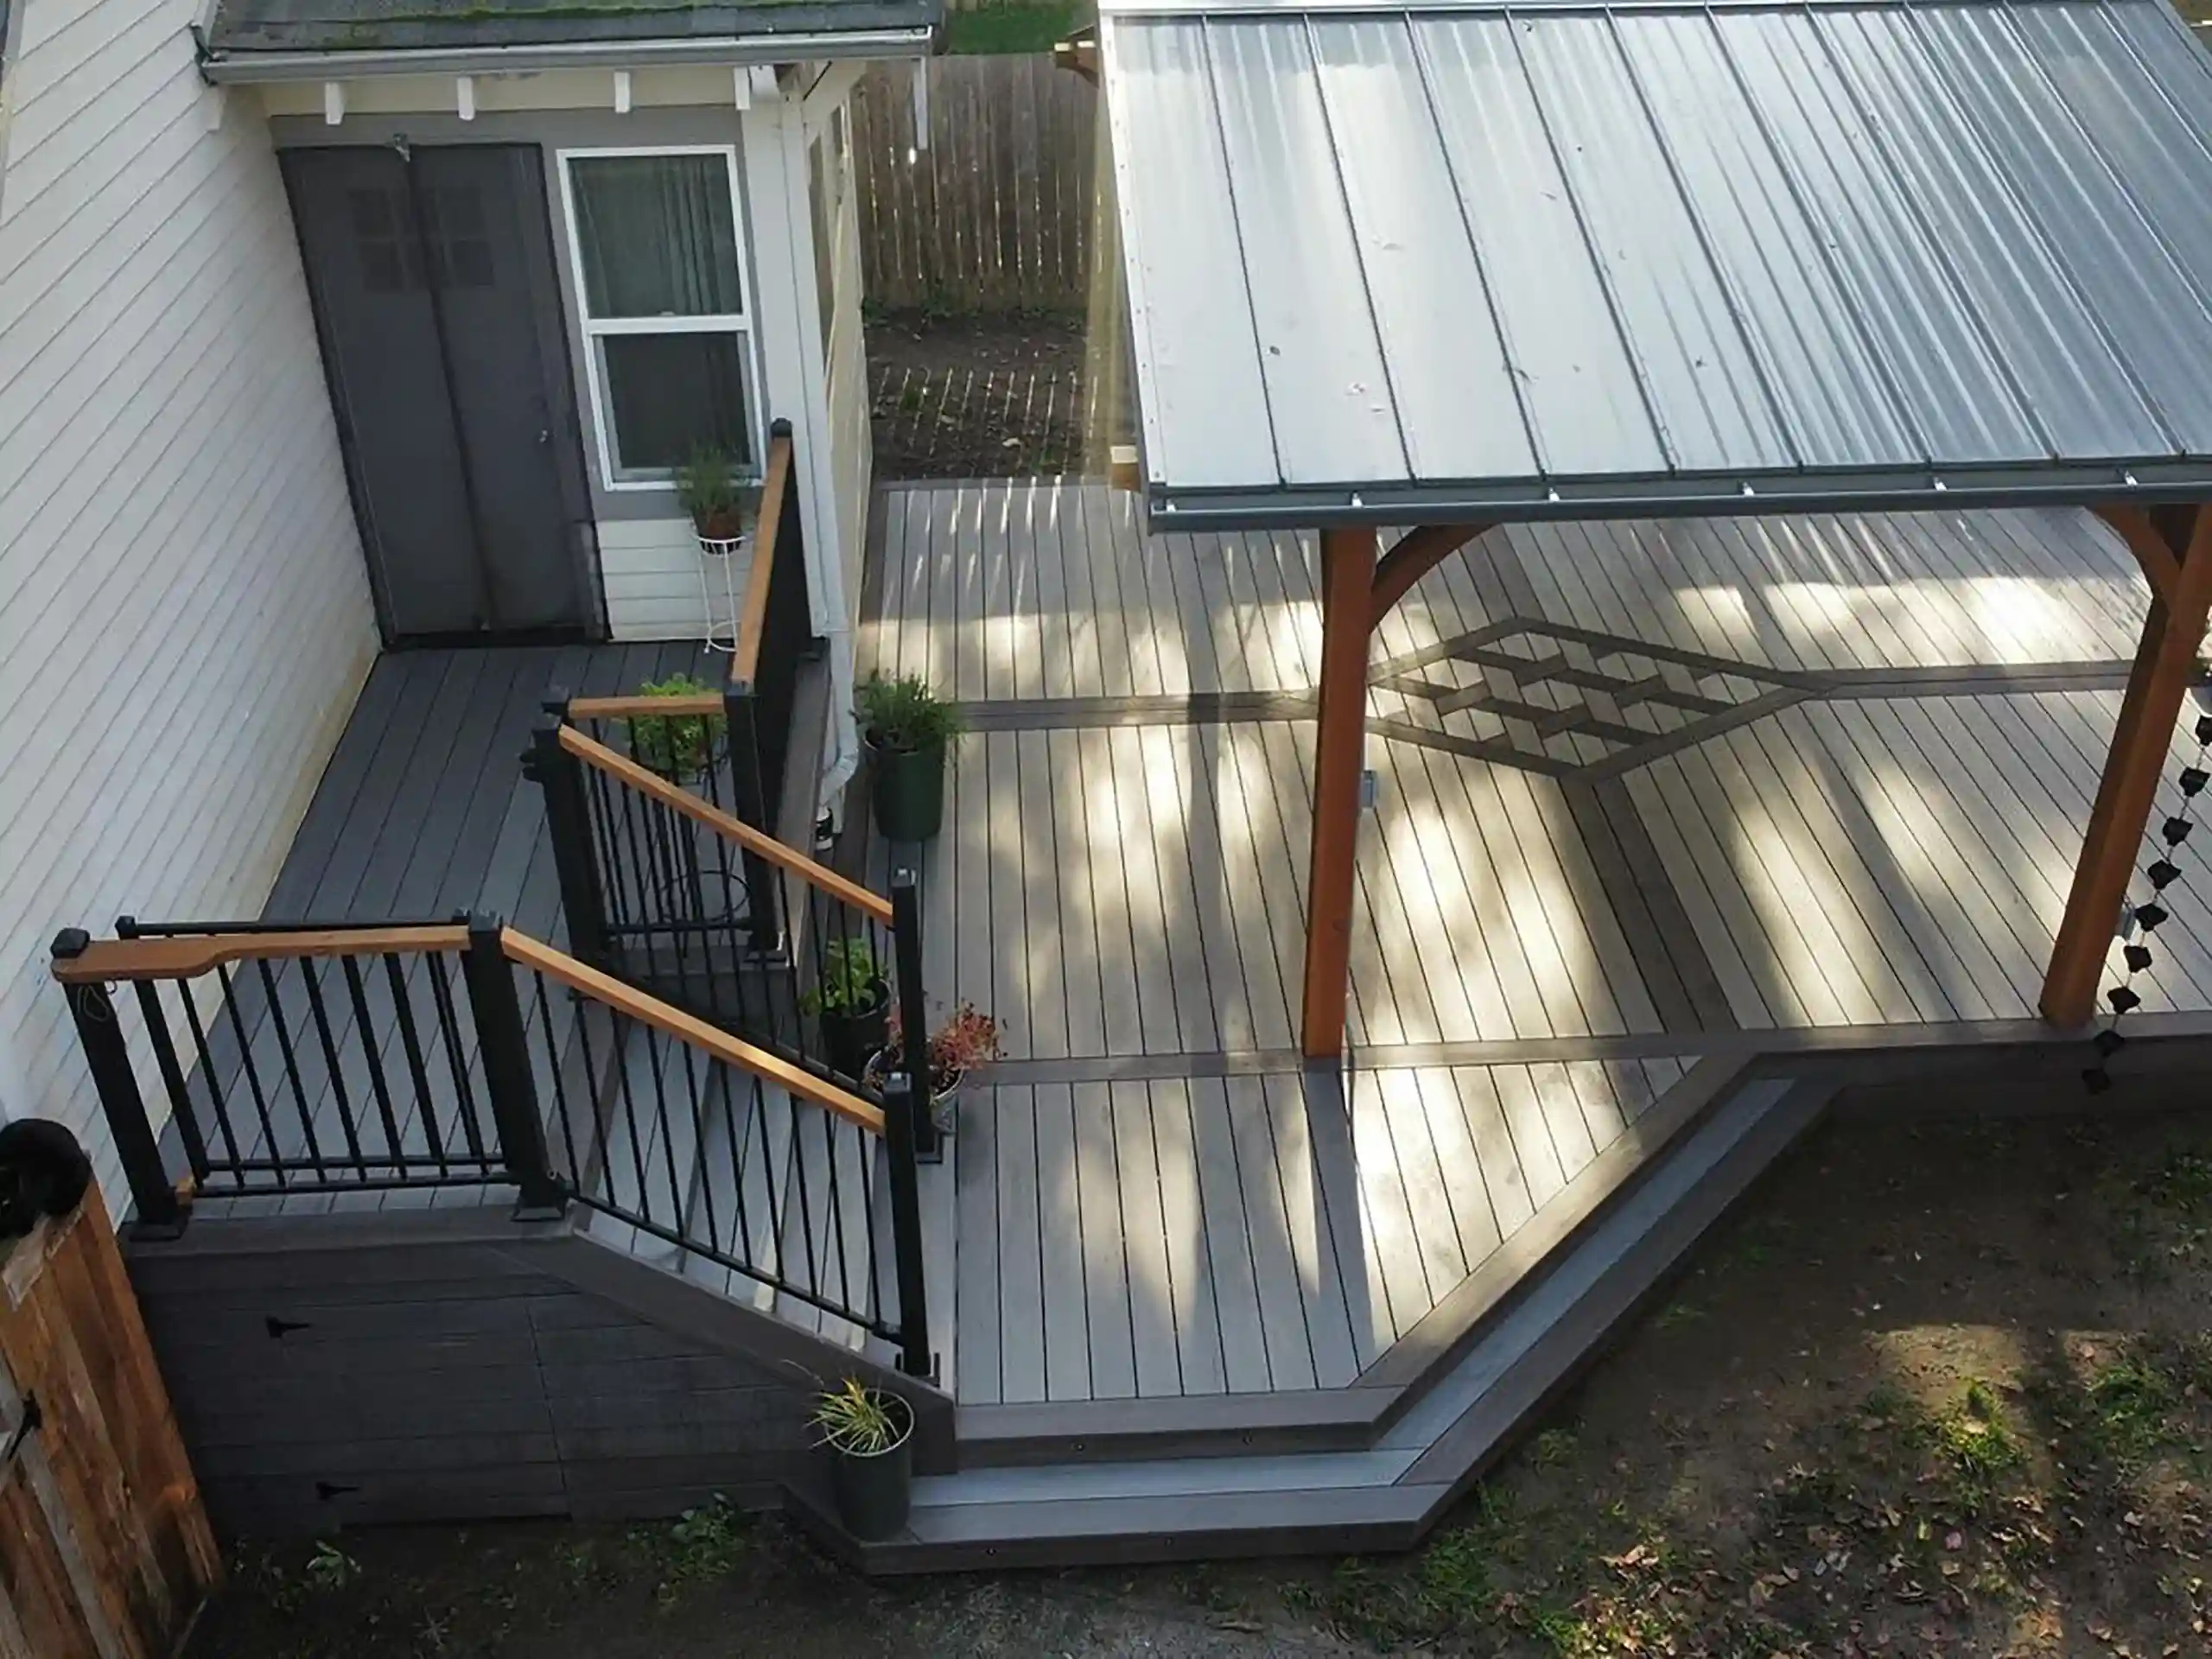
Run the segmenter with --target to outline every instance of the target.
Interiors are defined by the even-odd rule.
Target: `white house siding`
[[[696,533],[689,519],[603,520],[597,525],[609,631],[617,640],[657,640],[703,638],[707,627],[701,584],[701,562]],[[721,573],[713,574],[710,595],[718,632],[726,632],[730,603]],[[728,580],[741,605],[751,559],[741,556],[733,559]]]
[[[119,1170],[46,960],[51,935],[68,924],[104,929],[120,911],[148,917],[224,918],[257,912],[376,650],[373,619],[289,217],[264,123],[247,100],[226,108],[197,78],[188,35],[200,0],[16,0],[24,11],[6,89],[11,123],[0,194],[0,1111],[61,1117],[85,1136],[111,1199],[121,1200]]]

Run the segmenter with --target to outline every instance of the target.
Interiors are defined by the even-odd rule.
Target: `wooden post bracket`
[[[2184,696],[2194,677],[2212,605],[2212,511],[2202,505],[2182,512],[2129,507],[2101,508],[2099,514],[2123,537],[2141,563],[2153,594],[2039,1001],[2045,1020],[2064,1028],[2081,1025],[2091,1018],[2106,961],[2134,871]]]

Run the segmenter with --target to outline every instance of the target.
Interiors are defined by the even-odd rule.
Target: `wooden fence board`
[[[879,66],[864,77],[852,96],[851,117],[866,294],[874,306],[971,311],[1083,310],[1088,302],[1098,225],[1094,206],[1099,101],[1091,84],[1039,54],[947,57]],[[916,132],[913,79],[925,78],[927,130]]]
[[[8,1249],[0,1276],[0,1428],[11,1434],[34,1399],[41,1418],[0,1474],[0,1655],[8,1652],[18,1632],[40,1659],[83,1654],[103,1659],[149,1659],[172,1652],[219,1573],[219,1560],[107,1214],[95,1189],[73,1217],[44,1225]]]

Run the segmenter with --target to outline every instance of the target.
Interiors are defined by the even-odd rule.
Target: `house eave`
[[[679,39],[543,42],[512,45],[295,52],[204,50],[201,73],[213,85],[305,83],[407,75],[494,74],[582,68],[627,69],[702,65],[713,66],[852,59],[892,59],[926,55],[935,49],[935,26]]]

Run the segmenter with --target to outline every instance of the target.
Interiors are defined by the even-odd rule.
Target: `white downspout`
[[[757,99],[741,118],[748,132],[747,168],[756,185],[756,211],[767,207],[770,195],[783,219],[781,281],[794,360],[799,397],[792,424],[805,483],[800,504],[807,544],[813,628],[826,645],[831,680],[830,743],[817,807],[839,799],[858,766],[860,748],[854,702],[855,661],[852,625],[841,555],[843,527],[837,524],[823,357],[811,257],[811,216],[808,201],[804,124],[799,99],[786,94],[772,100]],[[773,144],[751,142],[772,133]]]

